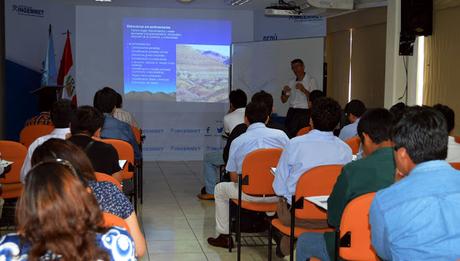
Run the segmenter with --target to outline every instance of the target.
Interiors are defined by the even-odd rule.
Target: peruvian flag
[[[60,66],[57,79],[57,83],[59,86],[63,86],[62,98],[71,100],[73,105],[77,106],[77,99],[75,85],[75,81],[71,73],[71,69],[73,65],[73,61],[71,47],[70,34],[67,29],[67,35],[64,49],[60,64]]]

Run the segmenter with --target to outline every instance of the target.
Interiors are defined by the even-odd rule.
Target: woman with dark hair
[[[102,214],[94,197],[87,190],[80,180],[78,174],[68,161],[60,160],[47,161],[36,164],[29,172],[26,178],[25,187],[17,206],[16,215],[18,227],[18,233],[5,235],[0,241],[0,260],[135,260],[135,250],[133,241],[127,231],[119,227],[104,228]]]
[[[107,182],[97,182],[95,176],[90,160],[86,156],[85,152],[68,140],[54,139],[50,139],[44,143],[35,150],[31,160],[32,166],[41,163],[39,162],[61,159],[68,161],[73,165],[80,179],[93,193],[102,211],[113,214],[125,220],[129,228],[131,236],[133,237],[136,247],[136,254],[139,258],[144,255],[146,249],[144,236],[140,230],[136,214],[132,205],[128,199],[113,183]]]

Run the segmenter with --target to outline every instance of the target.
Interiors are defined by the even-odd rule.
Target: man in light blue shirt
[[[370,221],[373,246],[379,256],[384,260],[460,260],[460,172],[452,168],[445,160],[447,153],[448,134],[446,122],[441,114],[430,108],[413,107],[408,109],[402,118],[396,125],[393,131],[392,137],[394,144],[396,167],[403,177],[400,181],[376,194],[370,209]]]
[[[133,147],[134,155],[136,160],[140,160],[142,156],[140,150],[130,126],[128,123],[121,121],[113,117],[112,115],[116,108],[117,99],[117,94],[114,90],[109,87],[105,87],[102,89],[97,91],[94,97],[93,106],[104,114],[104,123],[100,135],[101,138],[116,139],[122,140],[128,142]]]
[[[232,239],[229,235],[229,199],[238,199],[238,186],[237,181],[238,177],[242,172],[242,164],[244,159],[247,154],[255,150],[265,148],[284,148],[289,139],[283,131],[266,127],[265,124],[268,122],[270,113],[272,108],[268,108],[264,102],[251,102],[246,106],[245,117],[245,121],[249,126],[246,132],[238,137],[231,143],[228,161],[226,167],[226,171],[230,172],[231,182],[223,182],[216,185],[215,190],[215,204],[216,230],[219,235],[215,238],[208,238],[208,243],[214,246],[228,248],[229,244],[232,245]],[[278,197],[255,197],[242,193],[242,200],[246,201],[261,202],[276,202]]]
[[[278,196],[284,196],[290,205],[291,197],[295,192],[297,183],[302,174],[312,168],[323,165],[342,164],[346,164],[352,160],[352,152],[350,147],[340,139],[334,136],[332,132],[340,120],[341,110],[340,105],[332,99],[328,98],[321,98],[314,102],[312,109],[310,124],[313,128],[308,134],[293,138],[288,144],[282,154],[278,164],[273,185],[273,189]]]
[[[359,121],[360,117],[366,112],[366,108],[363,102],[359,100],[352,100],[346,105],[344,110],[347,118],[350,123],[342,128],[341,132],[340,130],[339,138],[345,141],[353,137],[358,135],[357,132],[357,128]]]

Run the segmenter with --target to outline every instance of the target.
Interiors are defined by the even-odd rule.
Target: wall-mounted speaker
[[[433,0],[401,0],[401,34],[413,34],[417,36],[427,36],[432,34],[433,14]]]

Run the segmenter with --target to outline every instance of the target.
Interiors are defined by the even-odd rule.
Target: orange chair
[[[460,136],[454,136],[456,142],[459,143],[460,143]]]
[[[451,162],[450,165],[454,168],[458,170],[460,170],[460,162]]]
[[[277,204],[275,203],[261,203],[242,201],[241,197],[243,192],[252,196],[275,196],[272,185],[274,180],[274,175],[270,173],[271,167],[276,167],[282,152],[282,149],[276,148],[270,148],[268,149],[258,149],[247,154],[244,159],[242,165],[242,173],[239,177],[238,186],[239,184],[238,196],[238,200],[230,199],[238,206],[237,211],[237,229],[236,233],[237,245],[237,259],[240,260],[241,244],[241,237],[240,224],[241,218],[240,214],[242,208],[253,211],[262,212],[275,212]],[[231,228],[231,220],[229,223],[230,233],[232,233]],[[231,251],[231,247],[229,247],[229,251]]]
[[[142,130],[141,129],[134,126],[131,126],[131,128],[137,143],[140,145],[142,144],[143,140]]]
[[[54,126],[50,125],[31,125],[23,128],[20,133],[20,143],[21,143],[28,148],[30,145],[32,143],[39,137],[46,135],[50,133],[54,130]]]
[[[110,182],[117,186],[120,190],[121,192],[122,190],[122,186],[120,182],[118,180],[111,176],[107,174],[99,172],[95,172],[96,180],[99,182],[104,182],[102,181]]]
[[[346,141],[346,142],[350,147],[352,150],[352,154],[355,155],[359,152],[360,144],[361,141],[360,140],[359,136],[356,136],[351,138],[347,140]]]
[[[115,226],[120,227],[126,229],[130,234],[130,231],[126,221],[119,217],[113,214],[107,212],[103,212],[104,227],[111,227]]]
[[[324,228],[314,229],[299,227],[295,227],[295,219],[322,220],[327,220],[327,212],[318,208],[316,205],[304,199],[304,198],[309,196],[330,195],[343,166],[344,165],[325,165],[310,169],[303,174],[298,181],[295,194],[292,197],[291,218],[291,226],[285,226],[280,219],[276,219],[272,220],[269,232],[268,256],[271,261],[272,245],[272,228],[274,227],[285,235],[290,236],[290,260],[293,260],[294,238],[299,237],[302,233],[309,232],[330,232],[334,230],[331,228]]]
[[[311,131],[311,127],[310,126],[306,126],[308,127],[305,127],[301,129],[297,132],[296,136],[300,136],[308,133]]]
[[[138,188],[141,205],[143,202],[143,160],[141,157],[141,160],[137,162],[138,178]],[[134,135],[137,143],[139,146],[140,151],[142,152],[142,146],[145,136],[142,132],[142,129],[136,127],[131,125],[131,128]],[[141,152],[141,156],[142,158],[142,154]]]
[[[340,257],[346,260],[358,260],[375,261],[379,260],[371,244],[371,235],[369,221],[369,210],[373,199],[376,193],[369,193],[360,196],[354,199],[347,204],[342,215],[340,227],[340,238],[338,253]]]
[[[21,196],[22,190],[22,185],[20,181],[20,172],[25,158],[27,153],[27,149],[25,146],[18,142],[2,140],[0,143],[0,151],[3,159],[14,162],[12,163],[10,171],[3,176],[5,177],[0,179],[0,183],[2,184],[2,193],[0,196],[3,198],[17,198]]]

